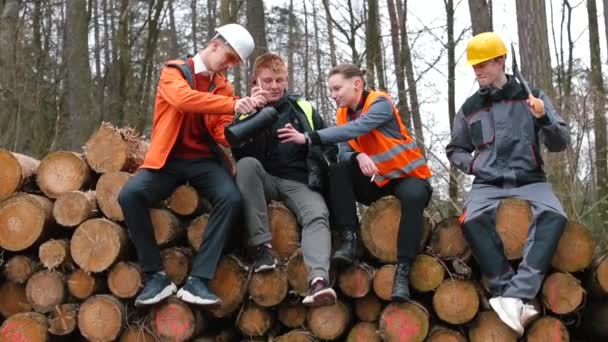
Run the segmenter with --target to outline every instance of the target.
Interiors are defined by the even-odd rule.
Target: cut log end
[[[534,322],[527,330],[527,341],[532,342],[552,341],[557,342],[565,342],[570,341],[570,335],[567,328],[562,321],[554,317],[548,316],[544,316]]]
[[[467,338],[465,337],[458,331],[443,327],[436,326],[431,329],[425,342],[467,342]]]
[[[474,318],[479,308],[479,296],[474,284],[468,281],[462,280],[456,280],[446,279],[437,289],[433,297],[433,306],[440,319],[452,324],[464,324]]]
[[[114,297],[109,295],[96,295],[86,300],[80,308],[78,315],[78,326],[82,335],[88,339],[94,341],[112,341],[117,339],[122,329],[122,323],[125,317],[125,309],[123,304]]]
[[[143,286],[143,274],[139,266],[135,264],[121,261],[114,265],[108,274],[107,281],[109,290],[117,297],[124,299],[134,297]]]
[[[252,300],[257,304],[263,307],[269,307],[277,305],[284,299],[288,291],[288,277],[287,272],[284,267],[278,267],[271,271],[265,272],[254,273],[249,283],[249,294]]]
[[[31,311],[32,308],[29,302],[28,302],[24,285],[15,283],[11,281],[5,281],[0,287],[0,316],[7,318],[15,314]]]
[[[56,151],[49,154],[42,160],[38,169],[37,178],[37,183],[46,196],[54,199],[58,198],[61,194],[71,191],[83,189],[87,184],[91,177],[91,171],[88,165],[85,161],[79,154],[67,151]]]
[[[71,261],[69,245],[69,240],[48,240],[40,246],[38,252],[41,263],[48,269],[54,269],[62,265],[68,265]]]
[[[524,200],[510,198],[512,199],[502,199],[499,205],[496,216],[496,229],[503,243],[504,251],[509,261],[522,258],[524,245],[527,239],[529,228],[532,218],[532,213],[529,202]]]
[[[276,342],[313,342],[318,341],[311,332],[304,329],[294,329],[276,338]]]
[[[156,340],[153,334],[151,334],[145,326],[130,325],[123,333],[120,338],[119,342],[155,342]]]
[[[459,221],[459,217],[449,217],[439,222],[434,228],[433,227],[429,244],[429,248],[433,254],[441,258],[447,259],[456,258],[461,258],[467,254],[469,250],[468,244],[465,238]]]
[[[0,340],[5,341],[16,341],[39,342],[44,342],[48,340],[48,325],[47,318],[43,315],[38,313],[28,312],[14,315],[5,320],[0,329]]]
[[[282,203],[272,201],[268,207],[268,215],[272,240],[272,246],[274,251],[279,259],[286,260],[293,255],[300,245],[300,238],[297,220],[291,211],[284,205]]]
[[[174,241],[184,232],[181,226],[179,219],[170,211],[166,209],[150,209],[150,217],[154,230],[154,234],[157,245],[164,246]]]
[[[382,305],[379,299],[376,295],[372,293],[368,293],[365,297],[356,299],[355,302],[355,313],[358,319],[362,321],[369,322],[373,322],[377,320],[380,314],[382,307]]]
[[[44,270],[36,273],[27,281],[26,288],[26,294],[28,301],[37,312],[43,313],[47,313],[53,310],[58,305],[62,304],[66,296],[65,285],[65,281],[62,273]]]
[[[191,338],[200,327],[197,327],[196,317],[194,313],[188,305],[176,299],[172,298],[166,302],[155,308],[153,312],[153,318],[152,323],[153,329],[156,334],[161,340],[176,341],[185,341]]]
[[[391,303],[385,308],[380,317],[379,328],[381,338],[385,341],[423,341],[428,333],[429,327],[429,320],[428,313],[420,305],[413,303]]]
[[[590,231],[582,224],[574,222],[569,222],[565,228],[552,259],[552,266],[556,269],[563,272],[575,272],[580,271],[588,267],[593,262],[593,254],[595,250],[595,241]]]
[[[85,271],[94,272],[100,272],[105,270],[123,255],[128,239],[126,233],[122,227],[115,223],[106,219],[91,219],[80,225],[73,234],[70,245],[70,251],[73,259],[77,265]]]
[[[124,216],[118,200],[118,195],[123,187],[132,176],[130,173],[119,171],[115,172],[109,172],[102,175],[97,182],[95,190],[98,204],[100,209],[107,218],[114,221],[120,222],[124,220]]]
[[[368,322],[360,322],[353,326],[353,327],[350,331],[347,337],[346,342],[380,342],[381,340],[378,333],[378,330],[375,324]]]
[[[247,291],[246,281],[248,277],[248,270],[238,258],[231,256],[226,256],[221,259],[216,270],[214,277],[209,283],[210,290],[218,296],[222,302],[218,308],[209,309],[215,317],[224,317],[238,308],[244,297]]]
[[[52,221],[52,202],[47,198],[40,196],[22,193],[17,193],[0,203],[0,247],[10,251],[21,251],[30,247],[43,238]]]
[[[591,295],[597,298],[603,298],[608,296],[608,254],[604,254],[596,259],[593,263],[593,267],[589,273],[587,278],[586,288],[590,291]]]
[[[3,149],[0,149],[0,165],[3,165],[0,169],[0,201],[13,193],[19,191],[22,187],[36,172],[40,162],[34,158],[20,154],[7,151]]]
[[[98,130],[89,138],[84,147],[84,151],[88,162],[92,169],[99,173],[103,173],[117,171],[133,171],[142,163],[147,147],[146,145],[133,130],[129,128],[119,129],[108,123],[104,122]]]
[[[397,262],[397,239],[399,226],[401,215],[401,206],[399,200],[393,196],[388,196],[380,199],[373,203],[364,213],[361,220],[361,238],[364,244],[371,254],[382,262],[393,263]],[[431,230],[431,223],[425,215],[423,223],[423,237],[420,242],[419,251],[426,245],[426,236],[428,236]]]
[[[184,216],[192,215],[198,212],[202,209],[209,211],[211,210],[211,206],[208,201],[200,197],[195,188],[189,185],[185,184],[176,188],[167,201],[167,207],[176,214]]]
[[[289,258],[287,265],[288,281],[292,289],[297,293],[302,296],[306,295],[309,287],[308,280],[308,269],[304,263],[303,256],[301,250],[298,250],[294,255]]]
[[[207,227],[208,226],[209,214],[203,214],[192,221],[190,225],[187,230],[187,235],[190,246],[197,251],[199,250],[201,246],[203,241],[203,237]]]
[[[345,333],[351,318],[349,309],[345,304],[338,300],[334,305],[311,308],[308,312],[307,317],[308,326],[314,335],[322,339],[333,340]]]
[[[442,282],[445,276],[445,270],[443,266],[437,258],[427,255],[418,255],[415,259],[413,264],[409,276],[411,286],[418,291],[423,292],[431,291],[437,288]]]
[[[273,317],[267,309],[254,303],[249,303],[240,313],[238,317],[237,326],[243,335],[253,337],[264,336],[271,327],[274,322]]]
[[[32,259],[27,256],[23,255],[15,255],[8,260],[4,267],[4,273],[6,278],[10,281],[21,284],[25,283],[30,276],[37,270],[38,266]]]
[[[53,215],[57,223],[65,227],[76,227],[88,219],[98,215],[97,202],[94,191],[83,192],[81,191],[72,191],[62,194],[55,202],[53,208]]]
[[[96,277],[89,273],[81,269],[77,269],[68,276],[67,283],[68,290],[71,295],[76,298],[80,300],[86,299],[95,293],[99,288],[99,281]]]
[[[579,280],[570,274],[566,273],[557,272],[548,276],[545,281],[541,290],[542,296],[542,300],[546,307],[554,313],[563,315],[572,313],[579,309],[582,306],[585,292],[581,285]]]
[[[504,323],[500,319],[494,311],[484,311],[479,313],[477,317],[473,322],[469,331],[468,335],[471,342],[503,341],[508,342],[517,342],[517,334]]]
[[[54,308],[51,312],[48,319],[49,327],[49,332],[54,335],[63,336],[70,334],[76,329],[77,323],[77,316],[78,306],[75,304],[64,304]]]
[[[388,301],[391,300],[392,289],[396,265],[388,264],[383,266],[378,270],[374,276],[373,283],[373,288],[375,293],[380,299]]]
[[[340,274],[338,278],[338,283],[340,288],[345,295],[352,298],[361,298],[368,294],[372,286],[372,269],[362,264],[357,265],[347,269]]]
[[[178,247],[171,247],[173,248],[168,248],[161,251],[161,259],[165,270],[172,282],[179,286],[184,283],[188,275],[190,260],[191,253],[187,249]]]
[[[280,322],[284,325],[289,328],[297,328],[304,327],[306,319],[307,311],[307,307],[300,303],[291,303],[288,301],[284,301],[279,305],[278,312],[278,318]]]

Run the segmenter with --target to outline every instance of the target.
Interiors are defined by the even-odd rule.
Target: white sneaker
[[[524,327],[535,318],[539,315],[539,313],[533,305],[528,304],[524,304],[520,318],[521,323]]]
[[[523,308],[523,304],[522,300],[517,298],[503,297],[494,297],[489,300],[489,304],[503,322],[518,334],[519,337],[523,336],[524,330],[520,319],[522,314]]]

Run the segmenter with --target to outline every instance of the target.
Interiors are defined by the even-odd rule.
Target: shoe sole
[[[268,271],[274,270],[277,266],[276,261],[274,264],[270,265],[263,265],[259,267],[254,269],[254,273],[256,273]]]
[[[134,305],[137,306],[143,306],[152,305],[158,303],[172,295],[177,292],[177,288],[175,284],[172,283],[172,284],[166,287],[158,294],[154,297],[147,300],[136,300]]]
[[[187,291],[186,290],[180,289],[177,293],[177,297],[183,301],[192,304],[203,306],[214,306],[222,304],[220,299],[215,300],[203,299],[199,297],[194,295]]]
[[[305,305],[312,307],[328,306],[336,304],[336,294],[334,290],[330,288],[318,292],[313,296],[309,296],[305,297],[302,303]]]
[[[523,334],[523,327],[520,322],[520,326],[516,326],[518,325],[512,321],[508,315],[506,315],[497,299],[492,297],[489,301],[490,306],[491,306],[494,311],[499,317],[503,323],[505,323],[508,327],[514,331],[521,337]]]
[[[337,256],[332,258],[332,262],[336,268],[341,269],[349,267],[355,264],[357,262],[354,260],[339,256]]]

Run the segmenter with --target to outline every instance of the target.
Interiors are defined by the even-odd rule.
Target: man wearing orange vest
[[[507,49],[501,38],[495,32],[484,32],[473,37],[467,45],[467,61],[473,68],[480,87],[478,91],[466,100],[455,117],[450,142],[446,149],[450,162],[465,173],[475,176],[461,219],[464,234],[483,274],[487,277],[489,288],[493,296],[488,302],[503,321],[521,336],[526,322],[537,313],[533,306],[526,302],[536,297],[567,220],[561,205],[546,179],[540,152],[542,142],[550,152],[564,151],[570,140],[568,126],[553,107],[549,99],[542,91],[533,88],[530,93],[511,75],[504,74]],[[495,229],[495,216],[500,199],[517,198],[530,202],[533,216],[523,254],[523,258],[516,271],[512,270],[505,255],[502,242]]]
[[[202,195],[212,203],[213,207],[201,246],[193,261],[191,275],[176,295],[184,301],[200,305],[217,305],[221,300],[207,288],[207,282],[213,277],[228,231],[242,213],[242,201],[231,175],[232,168],[217,145],[229,146],[224,136],[224,127],[231,122],[234,112],[248,113],[265,102],[263,94],[236,100],[233,96],[233,89],[222,72],[245,60],[253,50],[254,43],[249,31],[237,24],[229,24],[218,28],[217,34],[204,49],[191,58],[167,62],[162,70],[157,90],[150,146],[142,166],[121,190],[118,200],[121,205],[129,235],[135,246],[140,264],[145,274],[145,286],[135,302],[136,306],[155,304],[175,293],[177,289],[164,271],[148,209],[166,198],[181,184],[188,182]]]
[[[367,205],[383,196],[394,195],[400,200],[402,210],[397,242],[397,252],[398,262],[395,274],[392,295],[393,300],[404,301],[410,298],[408,276],[411,264],[417,252],[423,230],[423,212],[431,197],[432,189],[428,179],[432,175],[424,157],[405,127],[398,112],[389,95],[383,92],[365,90],[364,73],[354,64],[342,64],[331,69],[328,82],[333,98],[338,105],[337,118],[338,125],[306,134],[300,133],[289,126],[278,130],[280,139],[285,142],[307,143],[313,145],[335,143],[339,142],[339,162],[333,166],[330,175],[330,204],[335,224],[340,231],[343,245],[334,253],[333,260],[342,264],[353,264],[356,260],[357,230],[359,226],[356,207],[357,200]]]

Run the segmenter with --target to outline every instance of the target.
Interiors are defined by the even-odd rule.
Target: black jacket
[[[270,127],[262,131],[242,147],[232,149],[233,155],[236,160],[246,157],[252,157],[258,159],[262,164],[267,172],[275,176],[300,182],[306,184],[312,189],[323,192],[327,179],[327,175],[330,165],[337,161],[337,148],[334,144],[329,145],[311,146],[292,143],[282,143],[278,138],[277,130],[289,123],[300,132],[312,132],[308,119],[301,107],[297,104],[298,96],[287,95],[273,105],[279,114],[276,122]],[[325,128],[325,123],[314,108],[312,118],[315,130]]]

